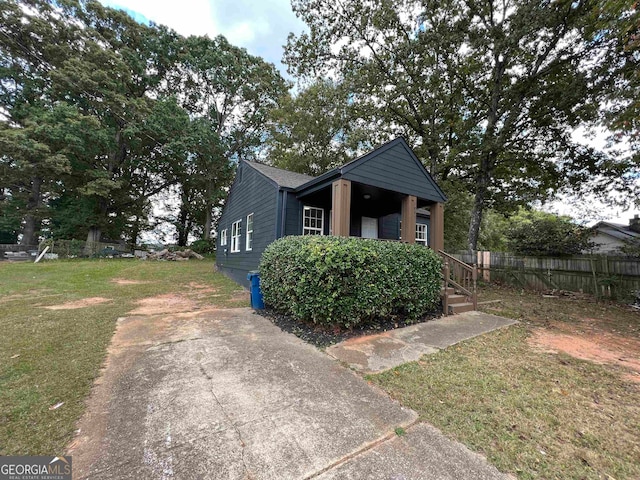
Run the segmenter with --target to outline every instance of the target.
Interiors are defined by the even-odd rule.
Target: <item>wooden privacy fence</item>
[[[578,291],[608,296],[628,296],[640,290],[640,259],[636,258],[602,255],[584,255],[559,258],[518,256],[510,253],[478,251],[474,254],[470,252],[460,252],[452,256],[470,264],[478,263],[479,278],[485,281],[501,281],[512,285],[541,290],[555,289],[559,290]]]

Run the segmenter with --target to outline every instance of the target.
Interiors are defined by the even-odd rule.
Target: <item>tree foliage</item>
[[[618,28],[614,31],[617,36],[618,61],[615,66],[620,75],[616,79],[612,89],[608,92],[607,99],[610,104],[605,120],[605,125],[614,133],[610,140],[612,144],[622,146],[619,155],[623,157],[634,170],[626,176],[635,175],[633,179],[637,180],[640,169],[640,12],[637,1],[631,6],[630,0],[614,0],[605,3],[603,10],[603,15],[605,19],[613,18],[617,23]],[[636,197],[636,206],[640,205],[640,198]],[[611,68],[604,64],[601,68]],[[601,20],[598,25],[606,23]]]
[[[510,251],[517,254],[536,256],[562,256],[579,254],[589,250],[593,245],[590,239],[592,232],[588,229],[575,224],[569,217],[559,216],[553,214],[532,210],[521,209],[518,213],[510,218],[509,224],[506,230],[507,246]]]
[[[571,133],[580,126],[601,124],[612,86],[622,74],[618,17],[633,9],[628,3],[610,13],[603,13],[602,2],[564,0],[553,2],[500,2],[493,0],[448,0],[441,2],[350,0],[338,3],[325,0],[293,0],[294,11],[310,27],[308,32],[289,38],[285,56],[291,72],[302,79],[332,75],[347,86],[361,118],[370,124],[371,137],[405,135],[436,179],[454,183],[474,196],[468,229],[468,247],[477,249],[484,211],[491,208],[501,212],[512,212],[517,206],[550,197],[563,189],[582,190],[588,185],[600,190],[615,181],[615,187],[630,192],[634,182],[629,173],[632,165],[577,142]]]
[[[196,231],[208,239],[215,210],[231,180],[233,165],[238,159],[255,155],[263,139],[266,114],[285,90],[285,83],[273,66],[228,43],[224,38],[182,37],[164,26],[140,24],[123,11],[104,7],[97,1],[9,0],[0,5],[0,217],[9,237],[14,238],[18,221],[24,243],[34,244],[40,234],[97,241],[103,236],[136,242],[141,232],[154,226],[149,221],[154,196],[173,188],[179,192],[182,206],[176,215],[181,243]]]
[[[268,156],[274,166],[300,173],[317,176],[354,158],[355,153],[362,147],[361,142],[367,137],[359,126],[354,106],[350,101],[350,93],[348,88],[329,80],[317,80],[295,95],[287,94],[280,99],[279,106],[271,111],[269,117],[269,136],[267,140]]]
[[[181,206],[177,223],[179,233],[184,237],[189,221],[201,225],[203,239],[209,239],[216,208],[220,206],[234,171],[228,161],[259,158],[263,149],[268,112],[276,106],[279,98],[286,92],[286,84],[274,66],[240,48],[233,46],[222,35],[212,39],[205,37],[190,37],[184,40],[178,62],[169,83],[174,91],[178,91],[181,105],[193,117],[199,119],[194,122],[191,138],[194,152],[182,173],[186,173],[189,179],[180,183]]]

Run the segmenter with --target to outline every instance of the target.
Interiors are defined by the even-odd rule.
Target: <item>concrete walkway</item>
[[[433,353],[460,342],[518,322],[513,320],[476,311],[472,311],[449,316],[419,324],[374,335],[353,338],[327,348],[327,353],[338,360],[344,362],[355,370],[365,373],[377,373],[411,361],[416,361],[423,355]]]
[[[481,457],[445,437],[434,428],[417,422],[417,413],[403,407],[322,352],[281,330],[248,309],[232,309],[149,316],[133,316],[120,319],[109,352],[107,365],[90,398],[87,412],[80,423],[80,432],[67,453],[73,455],[74,478],[117,479],[381,479],[387,480],[448,479],[507,479]],[[399,438],[393,431],[404,426],[408,434]]]

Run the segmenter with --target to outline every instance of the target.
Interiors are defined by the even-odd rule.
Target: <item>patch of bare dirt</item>
[[[5,295],[1,297],[0,298],[0,303],[8,302],[16,300],[20,300],[31,296],[27,294],[12,294],[10,295]]]
[[[115,278],[117,279],[112,279],[111,282],[120,285],[133,285],[146,284],[151,282],[134,280]]]
[[[613,334],[600,332],[580,335],[573,334],[566,332],[553,332],[546,329],[538,328],[533,331],[533,335],[529,339],[530,344],[545,351],[552,353],[562,352],[577,358],[603,364],[603,363],[618,365],[632,370],[636,373],[624,377],[636,381],[640,381],[640,346],[640,342],[634,339],[624,338]]]
[[[185,296],[173,294],[164,294],[156,296],[142,299],[137,302],[138,307],[128,313],[131,315],[154,315],[169,314],[181,312],[190,312],[199,309],[198,303],[194,300]]]
[[[91,306],[109,302],[111,301],[111,299],[102,297],[91,297],[69,302],[61,304],[42,307],[51,310],[67,310],[85,308]]]
[[[215,293],[219,290],[215,288],[205,284],[199,284],[195,282],[190,282],[189,285],[190,288],[197,291],[197,293],[201,294],[214,293]]]
[[[11,301],[22,300],[28,298],[35,299],[39,299],[47,297],[58,296],[63,294],[48,294],[52,289],[31,289],[26,291],[26,293],[16,294],[12,294],[0,296],[0,303],[11,302]]]

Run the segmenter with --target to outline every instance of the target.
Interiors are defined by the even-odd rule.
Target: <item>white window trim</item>
[[[427,246],[428,244],[428,229],[427,224],[421,223],[416,223],[416,227],[415,242]],[[421,238],[422,232],[419,231],[423,229],[424,237],[425,238]]]
[[[254,213],[247,214],[246,220],[247,224],[245,238],[245,251],[252,251],[253,235],[253,219]],[[251,218],[251,223],[250,221]]]
[[[303,210],[302,229],[302,234],[305,235],[314,235],[312,234],[324,235],[324,209],[316,207],[304,206]],[[313,210],[322,212],[321,213],[320,217],[316,217],[316,220],[319,220],[320,224],[320,227],[306,227],[305,224],[306,213]],[[318,232],[316,233],[305,233],[305,229],[311,232]]]
[[[220,231],[220,245],[223,246],[227,246],[227,230],[226,228]]]
[[[232,224],[231,235],[231,253],[236,253],[240,252],[241,225],[242,220],[238,220]],[[235,229],[235,234],[233,233]]]

